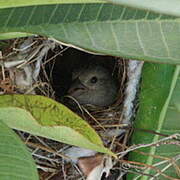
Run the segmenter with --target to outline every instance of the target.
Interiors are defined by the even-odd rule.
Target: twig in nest
[[[130,147],[125,151],[123,151],[117,154],[120,155],[120,158],[126,154],[137,149],[138,149],[146,147],[155,146],[160,146],[162,144],[166,144],[167,142],[167,141],[171,140],[178,139],[179,136],[180,138],[180,134],[177,133],[177,134],[172,135],[168,137],[163,138],[155,142],[147,144],[144,144],[134,145]]]
[[[26,143],[28,146],[32,146],[36,148],[38,148],[42,150],[46,151],[50,153],[52,153],[64,159],[70,160],[69,157],[63,154],[59,153],[54,150],[47,147],[45,147],[41,145],[30,142],[26,142]]]
[[[167,179],[174,180],[180,180],[176,178],[174,178],[172,177],[167,175],[164,173],[158,168],[153,166],[154,165],[149,165],[141,162],[137,162],[124,160],[118,160],[120,161],[118,162],[125,163],[125,166],[131,168],[131,167],[134,168],[143,170],[152,169],[159,173],[159,174]],[[138,176],[144,175],[144,172],[137,172],[141,175]],[[137,166],[133,166],[132,164],[139,165]],[[145,174],[147,175],[153,177],[149,174]],[[137,177],[133,179],[138,179]]]
[[[97,119],[92,116],[87,109],[82,106],[82,109],[90,116],[88,117],[92,118],[105,132],[106,130],[103,126],[98,120],[97,122]]]

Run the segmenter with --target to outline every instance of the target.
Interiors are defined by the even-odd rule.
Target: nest
[[[22,38],[13,40],[5,41],[7,47],[2,52],[3,54],[1,63],[0,78],[0,94],[37,94],[46,96],[58,101],[60,101],[61,97],[65,95],[67,88],[65,83],[63,85],[64,78],[68,76],[68,75],[63,76],[62,72],[60,77],[58,74],[61,69],[57,69],[59,63],[65,68],[64,62],[69,58],[74,58],[69,62],[75,62],[74,57],[89,57],[94,55],[69,48],[58,44],[51,40],[40,37],[32,37],[28,38]],[[130,112],[128,112],[125,101],[127,91],[126,91],[128,76],[128,61],[126,60],[110,57],[98,56],[96,55],[97,58],[104,59],[110,59],[106,64],[111,70],[113,75],[117,80],[119,84],[119,89],[116,101],[112,106],[101,109],[94,108],[90,110],[79,105],[80,112],[80,116],[84,118],[96,131],[101,136],[107,147],[111,148],[113,152],[118,153],[126,149],[130,135],[130,130],[127,130],[130,124],[129,121],[136,108],[131,108]],[[40,137],[34,136],[24,132],[16,131],[27,145],[31,151],[39,170],[40,178],[43,179],[84,179],[84,176],[77,165],[71,161],[66,161],[68,152],[63,155],[63,152],[67,149],[72,147],[55,141]],[[123,175],[124,167],[118,161],[114,161],[111,173],[114,177],[119,177]],[[59,88],[58,84],[58,77],[61,84]],[[65,82],[69,82],[68,77]],[[72,53],[71,57],[68,56]]]

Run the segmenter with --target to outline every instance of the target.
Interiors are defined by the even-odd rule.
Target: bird
[[[92,105],[96,106],[103,107],[109,106],[113,104],[116,98],[118,89],[117,84],[115,80],[112,76],[110,72],[104,67],[100,65],[95,64],[91,64],[84,67],[80,68],[76,70],[72,73],[72,82],[68,91],[68,94],[76,100],[77,100],[80,105]]]

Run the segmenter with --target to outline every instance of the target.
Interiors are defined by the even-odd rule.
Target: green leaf
[[[140,97],[140,105],[138,113],[135,122],[135,128],[138,128],[147,130],[151,130],[167,135],[172,135],[180,132],[180,113],[179,109],[180,105],[180,66],[162,65],[149,64],[145,64],[145,66],[143,69],[142,79],[142,83]],[[164,157],[168,157],[172,158],[180,154],[180,149],[178,145],[168,144],[157,146],[152,146],[148,148],[142,148],[139,150],[148,153],[152,155],[159,155]],[[135,131],[132,138],[132,144],[144,144],[154,142],[164,137],[152,133],[137,131]],[[132,152],[134,153],[130,153],[130,160],[135,161],[142,162],[151,165],[160,161],[162,161],[162,159],[153,158],[153,156],[148,156],[142,155],[136,152]],[[174,167],[172,166],[165,171],[163,173],[174,178],[178,178],[177,172],[176,172]],[[168,162],[156,167],[162,170],[165,167],[172,162]],[[153,175],[156,173],[151,169],[146,169],[144,173]],[[139,179],[149,179],[146,175]],[[133,179],[132,175],[129,175],[129,179]],[[158,178],[163,179],[166,177],[160,176]],[[176,163],[180,165],[180,160]]]
[[[33,34],[28,33],[14,32],[10,32],[8,33],[0,33],[0,40],[2,40],[7,39],[5,40],[10,39],[22,37],[32,36]]]
[[[104,0],[109,2],[111,2],[125,6],[131,7],[134,8],[141,9],[149,11],[153,11],[159,13],[170,15],[174,15],[175,16],[180,17],[180,1],[178,0],[170,0],[172,1],[166,0],[153,0],[149,1],[141,0]]]
[[[122,5],[123,6],[125,6],[139,9],[156,12],[157,13],[168,14],[166,15],[180,16],[180,4],[179,0],[170,0],[172,1],[166,0],[153,0],[149,1],[139,0],[33,0],[29,1],[17,0],[15,1],[11,0],[7,0],[5,1],[0,1],[0,8],[20,7],[25,6],[39,5],[56,4],[66,4],[91,3],[101,3],[110,2]]]
[[[85,3],[101,3],[105,1],[101,0],[30,0],[26,1],[20,0],[13,1],[15,0],[9,0],[3,1],[1,0],[0,3],[0,8],[3,8],[18,7],[26,6],[39,5],[56,4],[71,4],[75,3],[73,4],[82,3],[80,4]]]
[[[1,120],[4,117],[0,116],[0,179],[4,180],[7,179],[19,180],[21,179],[26,180],[39,180],[36,167],[34,162],[30,154],[27,150],[26,147],[20,140],[15,133],[4,124]]]
[[[63,105],[51,99],[42,96],[26,95],[4,95],[0,97],[0,117],[3,117],[3,120],[9,127],[28,132],[32,134],[42,136],[68,144],[94,150],[100,152],[107,153],[111,155],[115,156],[111,151],[104,147],[102,142],[100,138],[96,132],[90,127],[91,126]]]
[[[120,56],[131,59],[136,59],[163,63],[180,64],[180,53],[179,46],[180,42],[179,29],[180,22],[179,19],[172,16],[168,16],[160,14],[151,13],[148,11],[137,10],[117,5],[97,3],[88,4],[71,4],[49,5],[3,9],[0,10],[0,33],[17,32],[23,32],[43,35],[59,41],[70,46],[84,49],[87,51],[103,54],[118,56]]]

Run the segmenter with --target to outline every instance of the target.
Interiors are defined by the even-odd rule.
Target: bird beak
[[[87,90],[87,87],[83,85],[79,79],[78,77],[77,79],[76,79],[73,81],[71,86],[69,90],[68,89],[68,94],[72,96],[76,96],[75,97],[80,95],[85,91]]]

